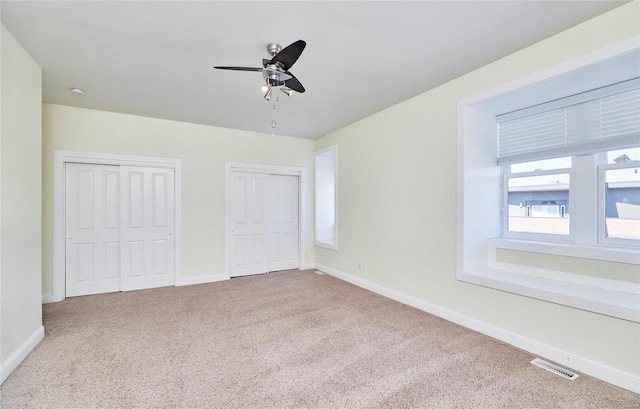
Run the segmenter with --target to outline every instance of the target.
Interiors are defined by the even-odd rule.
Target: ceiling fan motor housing
[[[292,77],[274,64],[268,64],[263,71],[265,80],[269,85],[274,86],[279,86],[285,84],[283,83]]]

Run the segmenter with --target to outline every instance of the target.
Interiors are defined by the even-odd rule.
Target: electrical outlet
[[[362,272],[366,271],[366,264],[364,263],[358,263],[358,271],[364,271]]]

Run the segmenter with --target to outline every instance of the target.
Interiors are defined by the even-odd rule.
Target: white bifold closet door
[[[299,195],[298,176],[274,175],[235,171],[231,173],[230,221],[231,245],[230,254],[230,276],[235,277],[289,269],[299,268],[299,238],[298,229]]]
[[[65,206],[66,261],[66,297],[170,285],[174,284],[174,174],[172,169],[67,163],[66,167]]]
[[[120,222],[119,217],[120,171],[118,166],[75,164],[68,163],[66,168],[65,206],[66,240],[66,296],[73,296],[120,291]]]
[[[120,170],[121,192],[121,240],[122,246],[121,283],[123,291],[174,285],[174,280],[174,173],[172,169],[164,169],[122,166]]]
[[[299,208],[298,177],[285,175],[269,175],[269,188],[267,192],[268,224],[267,228],[268,232],[267,240],[268,244],[269,271],[277,271],[291,269],[297,269],[299,265],[299,236],[298,232]]]

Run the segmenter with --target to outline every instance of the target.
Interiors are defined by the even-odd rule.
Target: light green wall
[[[640,3],[633,2],[511,55],[317,140],[316,150],[335,144],[339,145],[339,252],[316,247],[316,262],[485,323],[635,375],[640,375],[640,324],[456,281],[456,211],[457,101],[630,38],[640,35]],[[366,263],[365,273],[357,270],[358,263]]]
[[[41,69],[2,25],[1,44],[1,86],[0,167],[1,204],[0,208],[1,252],[0,279],[1,283],[0,320],[0,356],[3,364],[42,324],[41,303],[41,140]]]
[[[314,141],[234,130],[194,124],[49,104],[43,104],[43,111],[43,290],[43,294],[52,294],[52,232],[53,210],[52,198],[53,186],[52,163],[54,150],[65,150],[146,156],[180,158],[182,163],[182,278],[224,273],[225,162],[236,162],[294,166],[301,166],[307,169],[309,180],[313,180],[313,159]],[[302,209],[308,228],[304,233],[308,244],[304,251],[306,262],[314,262],[313,243],[313,195],[311,183],[307,183],[302,192],[306,208]]]

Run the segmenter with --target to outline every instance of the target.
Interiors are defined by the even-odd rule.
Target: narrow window
[[[337,147],[335,145],[317,152],[315,156],[315,244],[319,246],[337,250]]]

